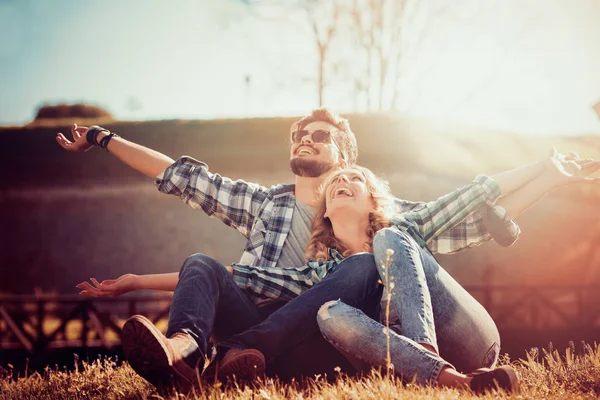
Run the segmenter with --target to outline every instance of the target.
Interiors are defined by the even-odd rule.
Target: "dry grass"
[[[79,399],[155,398],[224,399],[413,399],[437,399],[478,398],[465,391],[443,389],[432,387],[422,387],[411,384],[403,385],[398,379],[392,379],[375,372],[363,378],[352,378],[340,375],[333,384],[320,377],[300,382],[283,383],[277,380],[262,380],[249,387],[234,384],[226,386],[204,386],[201,391],[188,394],[175,393],[161,396],[126,364],[119,367],[113,360],[105,359],[90,363],[76,361],[77,371],[69,372],[48,368],[42,373],[36,373],[16,379],[10,371],[2,371],[0,378],[0,399],[23,399],[27,398],[44,399],[68,398]],[[575,354],[573,345],[561,356],[556,350],[543,350],[543,357],[534,350],[526,358],[512,363],[519,373],[522,391],[521,395],[491,394],[482,398],[567,399],[588,399],[600,397],[600,347],[584,345],[580,354]],[[500,363],[509,363],[508,357],[504,357]]]

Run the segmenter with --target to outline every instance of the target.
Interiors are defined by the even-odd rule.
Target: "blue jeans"
[[[373,247],[382,281],[386,283],[386,276],[395,285],[391,289],[391,307],[399,319],[399,333],[390,331],[390,353],[395,372],[409,379],[416,378],[418,382],[436,381],[443,366],[453,366],[464,372],[470,372],[478,368],[494,366],[498,358],[500,341],[498,331],[495,324],[485,309],[439,265],[429,251],[422,249],[410,235],[395,228],[385,228],[375,235]],[[385,366],[386,362],[387,347],[382,325],[359,311],[339,302],[330,302],[321,309],[318,316],[318,322],[324,336],[339,350],[371,365]],[[439,356],[421,346],[416,343],[426,343],[439,350]],[[388,249],[392,250],[391,261],[385,266]]]
[[[379,282],[379,274],[372,254],[361,253],[349,257],[342,261],[335,270],[324,279],[301,295],[280,308],[261,323],[218,345],[223,348],[236,348],[240,349],[251,348],[260,350],[264,355],[267,362],[267,371],[285,378],[302,375],[306,376],[321,373],[332,373],[336,363],[324,362],[323,344],[334,350],[324,339],[318,327],[316,318],[319,308],[327,301],[338,299],[363,311],[367,316],[374,318],[378,315],[383,287]],[[337,355],[336,364],[344,369],[349,364],[340,353],[328,351],[326,357]],[[283,371],[279,368],[293,366],[299,362],[304,366],[300,372],[297,368],[294,372]]]
[[[201,254],[195,254],[186,259],[180,271],[179,280],[172,299],[168,323],[167,338],[178,332],[188,333],[194,340],[197,346],[190,346],[183,355],[185,360],[190,366],[195,367],[197,360],[204,357],[207,353],[211,336],[221,339],[226,339],[235,334],[242,332],[264,320],[280,304],[266,307],[257,307],[254,303],[234,282],[232,276],[221,263],[211,257]]]

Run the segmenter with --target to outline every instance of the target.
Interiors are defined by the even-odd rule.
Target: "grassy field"
[[[16,378],[9,369],[0,372],[0,399],[135,399],[139,398],[198,399],[366,399],[423,399],[490,398],[551,399],[591,399],[600,397],[600,347],[586,345],[577,354],[572,346],[561,355],[556,351],[542,351],[543,355],[533,351],[524,359],[512,362],[506,357],[501,358],[501,364],[511,363],[515,367],[520,378],[521,392],[520,396],[495,393],[478,397],[466,391],[453,390],[405,384],[375,371],[361,378],[352,378],[332,372],[338,379],[329,383],[322,375],[300,382],[283,382],[271,379],[258,380],[250,386],[233,384],[225,385],[206,385],[191,393],[158,394],[146,381],[141,378],[125,363],[120,366],[112,359],[99,360],[93,363],[80,362],[75,358],[76,370],[69,372],[48,368],[44,372]]]

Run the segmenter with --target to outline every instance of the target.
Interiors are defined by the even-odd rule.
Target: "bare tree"
[[[364,73],[359,72],[355,79],[355,87],[358,98],[362,92],[366,95],[366,105],[367,109],[371,110],[371,98],[370,91],[372,79],[373,49],[373,44],[375,41],[374,34],[374,30],[369,28],[374,24],[372,22],[371,7],[364,8],[364,0],[354,0],[353,3],[351,13],[354,30],[358,43],[362,48],[365,56],[364,65]]]
[[[352,24],[351,28],[361,49],[365,60],[363,71],[359,71],[356,86],[365,92],[367,110],[375,109],[380,111],[388,107],[396,101],[389,100],[385,106],[385,87],[391,84],[394,89],[397,84],[400,71],[399,66],[402,54],[401,47],[405,21],[404,15],[407,0],[353,0],[350,11]]]
[[[236,0],[247,5],[253,17],[272,22],[277,22],[285,26],[296,25],[296,28],[310,32],[316,53],[316,69],[312,70],[309,76],[304,75],[296,77],[299,82],[315,82],[317,91],[317,102],[319,106],[323,106],[326,89],[335,75],[340,64],[331,56],[332,43],[338,34],[338,30],[345,8],[345,0],[291,0],[283,2],[279,0]],[[301,18],[297,19],[297,15],[304,15],[307,19]],[[296,16],[295,21],[292,16]]]
[[[317,83],[318,103],[321,107],[324,103],[324,93],[327,83],[325,73],[328,60],[329,51],[333,40],[338,30],[340,20],[343,10],[343,4],[342,0],[305,0],[303,6],[306,11],[307,17],[314,36],[318,53],[317,66]]]
[[[600,101],[598,101],[592,108],[598,117],[600,118]]]

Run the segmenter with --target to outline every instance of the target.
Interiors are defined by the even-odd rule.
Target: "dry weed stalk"
[[[385,272],[386,306],[385,313],[385,327],[383,331],[386,336],[386,369],[389,376],[394,376],[394,367],[391,361],[390,331],[390,309],[391,297],[394,286],[394,277],[389,275],[389,270],[394,252],[392,249],[386,249],[386,261],[381,263],[382,268]]]

